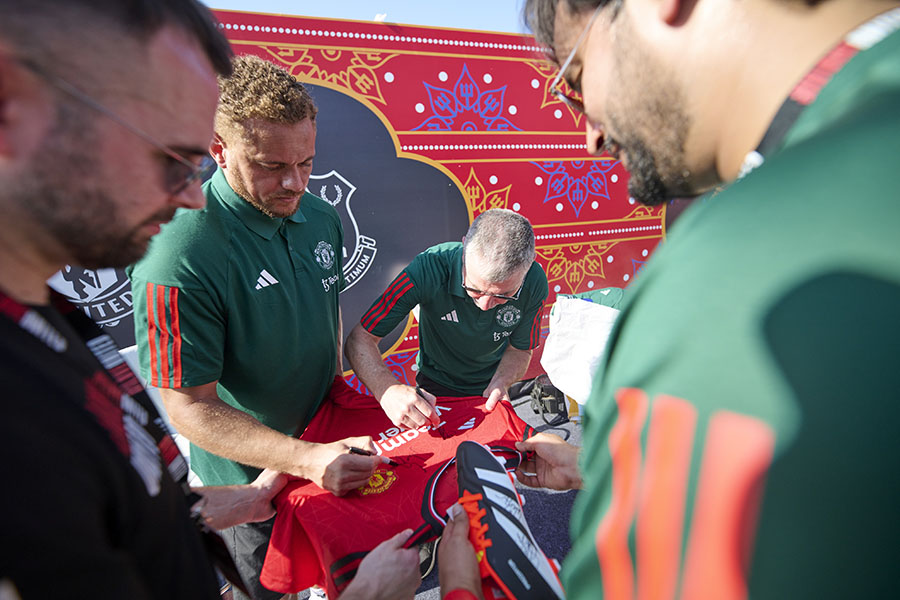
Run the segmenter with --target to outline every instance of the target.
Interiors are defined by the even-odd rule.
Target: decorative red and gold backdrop
[[[557,294],[627,286],[664,234],[664,208],[643,208],[627,196],[627,173],[617,160],[588,158],[585,147],[582,118],[548,92],[556,71],[542,60],[540,50],[530,36],[230,11],[215,11],[237,54],[252,53],[282,65],[308,85],[319,107],[317,149],[310,190],[335,205],[341,215],[345,232],[344,267],[349,286],[341,299],[346,334],[395,275],[419,252],[434,243],[461,239],[471,219],[488,208],[501,207],[518,211],[530,220],[536,231],[538,256],[551,285],[543,323]],[[405,327],[383,340],[388,362],[398,376],[412,382],[417,348],[417,324],[411,316]],[[56,278],[63,289],[74,285],[80,296],[109,300],[100,283],[119,279],[77,269]],[[129,292],[122,292],[122,312],[105,319],[107,326],[131,329]],[[536,351],[529,376],[541,372]],[[118,334],[119,343],[131,343],[123,333]]]

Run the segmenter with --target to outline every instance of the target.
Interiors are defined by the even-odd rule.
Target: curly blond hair
[[[252,55],[244,55],[233,58],[233,72],[229,77],[219,76],[220,97],[215,119],[216,131],[221,134],[233,132],[243,136],[243,124],[250,119],[259,119],[277,123],[295,124],[308,118],[315,121],[317,110],[313,100],[303,85],[286,70],[273,63]]]

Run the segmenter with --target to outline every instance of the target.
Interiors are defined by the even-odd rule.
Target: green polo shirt
[[[197,211],[182,211],[154,238],[146,256],[129,270],[134,298],[136,338],[142,374],[152,386],[174,388],[197,386],[218,380],[217,393],[224,402],[252,416],[265,425],[288,435],[305,426],[326,394],[335,373],[339,316],[339,293],[344,284],[341,262],[343,239],[339,216],[331,205],[308,192],[302,197],[299,210],[290,218],[269,218],[233,192],[220,169],[203,188],[208,206]],[[223,459],[191,445],[192,468],[207,485],[244,483],[253,479],[259,470]]]
[[[567,598],[578,600],[637,596],[733,598],[887,598],[896,595],[897,536],[900,531],[900,454],[898,450],[900,318],[900,31],[849,60],[802,113],[778,148],[756,169],[715,196],[696,201],[681,216],[667,239],[635,280],[610,339],[601,377],[587,403],[581,465],[585,483],[571,515],[572,547],[562,569]]]
[[[462,245],[459,241],[436,245],[419,254],[401,273],[361,319],[362,325],[372,334],[383,337],[405,318],[414,306],[419,305],[419,353],[417,363],[420,373],[441,385],[467,394],[478,395],[487,387],[508,345],[524,350],[539,346],[542,309],[549,290],[546,276],[538,263],[534,262],[527,274],[518,300],[506,302],[487,311],[480,310],[462,287]]]

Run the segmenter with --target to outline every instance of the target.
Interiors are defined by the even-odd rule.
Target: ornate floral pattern
[[[610,195],[608,190],[607,173],[617,165],[619,161],[574,161],[570,162],[552,162],[532,163],[548,175],[543,203],[558,199],[566,199],[575,211],[576,218],[578,218],[584,205],[590,200],[610,200]]]
[[[432,115],[412,130],[451,131],[478,131],[482,130],[493,131],[521,130],[502,115],[504,107],[505,85],[495,89],[482,91],[471,75],[466,64],[463,64],[462,71],[452,90],[434,86],[423,82],[427,92]]]

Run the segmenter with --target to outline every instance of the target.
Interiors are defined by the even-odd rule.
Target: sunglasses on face
[[[486,297],[490,297],[502,300],[511,301],[519,300],[520,295],[525,281],[513,295],[488,293],[465,285],[466,278],[465,269],[465,262],[463,259],[462,272],[462,281],[461,288],[474,298]]]

